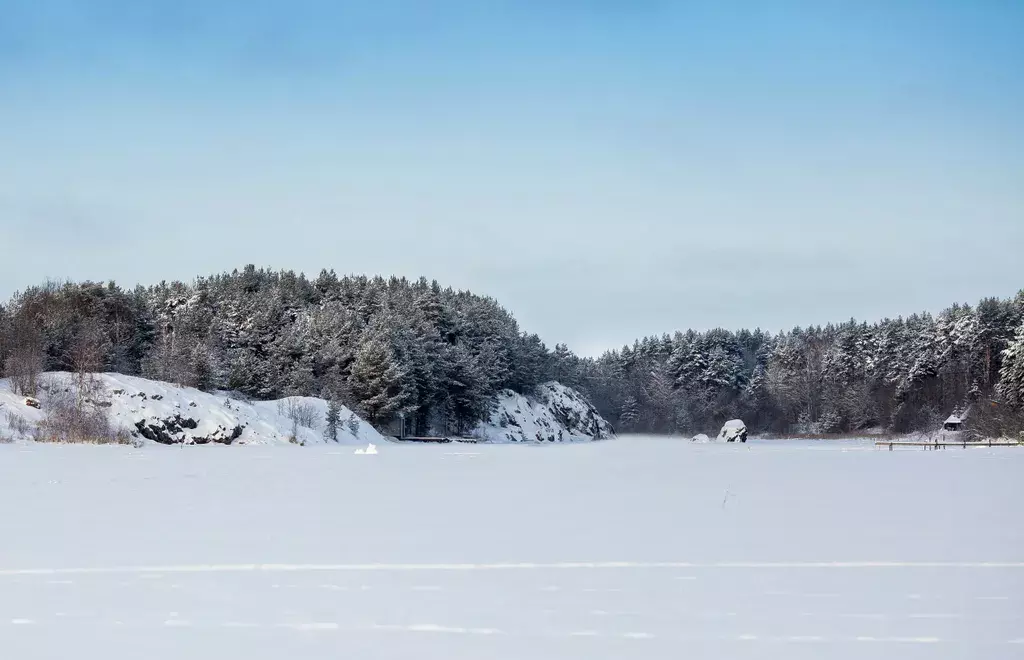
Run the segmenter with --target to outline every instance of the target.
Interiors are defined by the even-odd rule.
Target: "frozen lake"
[[[743,445],[694,445],[682,440],[626,438],[610,442],[569,446],[385,445],[376,456],[353,456],[351,447],[105,447],[0,445],[0,656],[13,658],[372,658],[882,658],[1024,658],[1024,448],[877,451],[867,443],[754,442]]]

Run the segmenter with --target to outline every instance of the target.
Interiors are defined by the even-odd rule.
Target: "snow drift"
[[[330,442],[324,435],[328,403],[320,398],[294,397],[276,401],[246,401],[227,393],[207,393],[196,389],[114,373],[92,375],[94,386],[89,405],[105,412],[112,428],[126,432],[131,436],[165,444],[203,444],[212,442],[226,444],[270,444],[287,443],[310,444]],[[22,440],[31,439],[38,424],[46,419],[48,411],[47,400],[61,392],[71,392],[75,386],[77,375],[66,373],[43,374],[44,387],[38,408],[27,404],[25,397],[15,395],[7,379],[0,380],[0,437]],[[383,438],[373,427],[342,405],[337,430],[338,443],[364,445],[383,442]]]
[[[588,441],[613,437],[614,433],[611,426],[580,393],[557,382],[540,385],[532,396],[525,396],[508,389],[499,394],[490,418],[476,427],[472,435],[477,439],[489,442],[543,442]]]

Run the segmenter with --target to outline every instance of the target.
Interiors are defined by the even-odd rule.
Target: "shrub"
[[[46,389],[43,408],[46,415],[36,428],[35,439],[44,442],[77,443],[126,444],[131,443],[131,434],[123,428],[114,428],[111,424],[104,408],[96,404],[95,400],[99,391],[98,383],[87,379],[82,379],[76,384],[62,387],[54,385]]]
[[[312,404],[298,402],[290,398],[279,401],[277,405],[279,414],[286,417],[292,421],[294,426],[301,426],[315,431],[317,427],[317,414],[316,409]]]
[[[31,424],[16,412],[12,410],[8,410],[5,415],[8,427],[17,435],[22,436],[28,436],[31,432]]]

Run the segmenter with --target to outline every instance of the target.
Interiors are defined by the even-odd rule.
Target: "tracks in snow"
[[[970,562],[886,561],[844,561],[822,562],[818,561],[788,562],[649,562],[609,561],[605,562],[545,562],[453,563],[366,563],[320,564],[258,563],[223,564],[191,564],[152,566],[118,566],[43,568],[16,568],[0,569],[0,576],[120,574],[212,573],[279,572],[359,572],[466,571],[564,570],[665,569],[888,569],[892,568],[923,569],[1023,569],[1024,562],[1000,562],[982,561]]]

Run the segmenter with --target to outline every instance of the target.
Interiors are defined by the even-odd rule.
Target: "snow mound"
[[[710,438],[704,434],[697,434],[691,438],[691,442],[702,443],[707,443],[711,442]]]
[[[717,438],[718,441],[733,442],[737,440],[741,442],[746,442],[747,438],[747,431],[744,421],[736,419],[728,421],[724,424]]]
[[[501,392],[497,398],[494,409],[488,420],[479,424],[472,434],[474,438],[487,442],[574,442],[595,440],[613,437],[614,433],[611,426],[580,393],[557,382],[551,382],[539,386],[534,394],[527,396],[508,390]]]
[[[229,393],[211,393],[167,383],[113,373],[93,374],[94,390],[92,405],[105,412],[113,428],[126,430],[135,437],[165,444],[203,444],[211,442],[225,444],[313,444],[333,442],[324,437],[328,401],[310,397],[291,397],[277,401],[244,401]],[[25,404],[25,397],[15,396],[8,379],[0,379],[0,437],[16,440],[31,440],[35,426],[47,416],[47,398],[52,392],[71,391],[76,387],[77,375],[54,371],[41,376],[46,389],[41,393],[39,409]],[[384,438],[370,425],[342,405],[337,432],[338,443],[358,445],[383,442]]]
[[[366,448],[359,448],[354,451],[354,454],[359,455],[374,455],[379,454],[375,444],[369,443]]]

